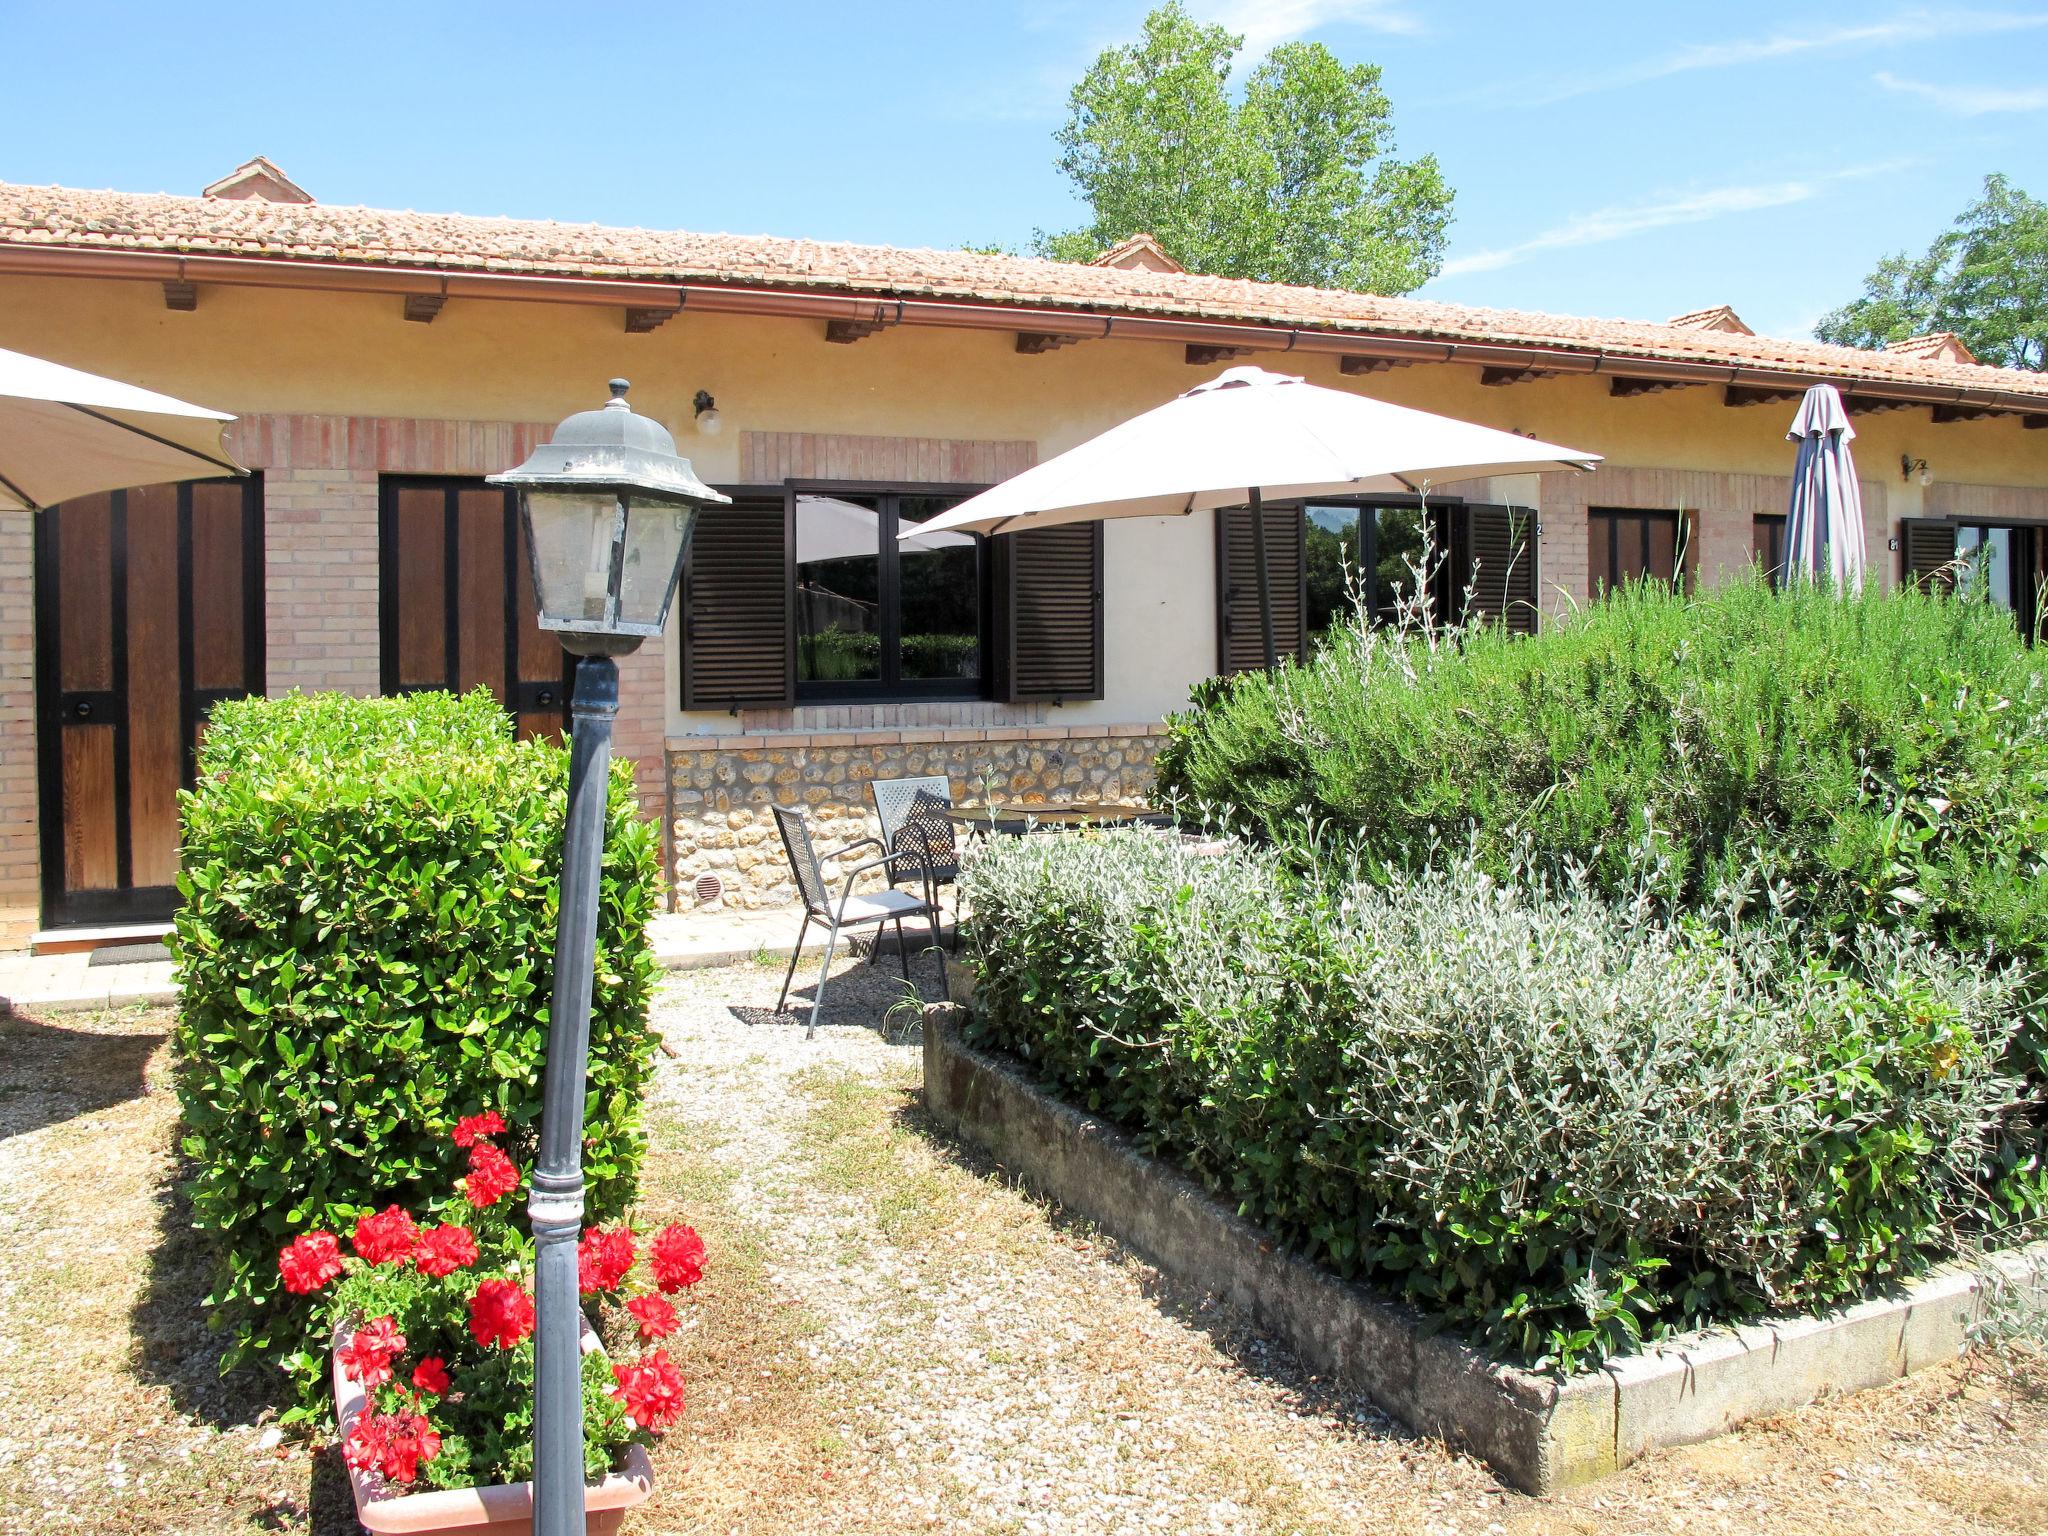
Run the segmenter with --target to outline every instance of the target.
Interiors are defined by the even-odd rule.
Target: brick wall
[[[1783,514],[1789,501],[1790,476],[1604,466],[1593,474],[1547,473],[1541,477],[1542,566],[1543,606],[1551,614],[1563,614],[1589,599],[1587,508],[1592,506],[1679,510],[1695,514],[1698,546],[1696,568],[1707,585],[1731,578],[1752,562],[1752,518],[1757,514]],[[1882,584],[1889,584],[1887,484],[1881,479],[1860,480],[1865,516],[1867,563]]]
[[[1163,739],[1156,724],[755,733],[670,741],[669,761],[674,884],[687,906],[694,881],[707,872],[720,877],[726,906],[753,908],[782,905],[795,899],[794,885],[771,813],[773,804],[802,806],[813,819],[821,849],[878,833],[866,787],[871,778],[946,775],[961,803],[1074,801],[1091,803],[1144,801],[1153,791],[1153,763]]]
[[[379,476],[386,474],[486,475],[519,463],[552,432],[552,424],[301,415],[251,415],[236,422],[231,441],[244,462],[266,471],[267,687],[274,696],[298,687],[373,694],[379,689]],[[666,690],[662,640],[655,639],[621,662],[621,707],[614,751],[635,761],[644,810],[658,818],[662,810]]]
[[[39,854],[34,676],[33,514],[19,511],[0,511],[0,949],[23,947],[40,924]]]

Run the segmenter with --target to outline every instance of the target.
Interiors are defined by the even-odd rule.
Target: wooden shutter
[[[1100,700],[1104,695],[1103,634],[1103,530],[1100,521],[1025,531],[992,539],[996,580],[997,696],[1008,702]]]
[[[730,710],[742,707],[788,707],[795,698],[793,499],[739,498],[729,507],[706,507],[700,512],[685,562],[681,593],[682,708],[686,710]]]
[[[1935,590],[1952,591],[1955,583],[1955,573],[1951,565],[1957,556],[1955,524],[1924,518],[1902,518],[1900,522],[1901,582],[1925,586]]]
[[[1225,675],[1264,668],[1265,658],[1252,514],[1248,507],[1220,509],[1215,513],[1218,633],[1218,672]],[[1300,657],[1307,650],[1304,510],[1298,503],[1264,506],[1276,658]]]
[[[1539,599],[1537,519],[1534,509],[1493,504],[1469,504],[1463,508],[1465,527],[1465,574],[1460,593],[1469,593],[1472,616],[1490,621],[1503,621],[1514,633],[1533,633],[1538,625]]]

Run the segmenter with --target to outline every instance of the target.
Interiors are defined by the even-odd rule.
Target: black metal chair
[[[959,860],[949,780],[942,776],[871,780],[869,786],[885,848],[892,854],[909,854],[911,867],[922,880],[926,898],[936,917],[940,910],[939,888],[949,885],[955,887],[955,943],[958,937],[958,888]],[[891,871],[892,886],[900,878]]]
[[[840,932],[873,924],[874,936],[870,962],[878,952],[882,926],[894,923],[905,981],[910,979],[908,952],[902,925],[903,918],[923,916],[930,922],[934,949],[940,942],[937,910],[933,903],[892,887],[871,894],[855,895],[852,887],[861,874],[878,869],[890,871],[910,854],[888,852],[878,838],[864,838],[820,854],[814,849],[807,815],[799,809],[774,805],[772,811],[806,910],[778,1001],[778,1013],[783,1011],[810,922],[816,920],[827,928],[826,948],[805,1038],[814,1038],[830,966]],[[836,907],[832,900],[824,866],[864,848],[873,848],[882,856],[842,871],[843,879]]]

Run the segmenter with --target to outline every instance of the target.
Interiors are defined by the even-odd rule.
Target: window
[[[1416,614],[1419,599],[1434,622],[1447,623],[1456,618],[1499,619],[1518,632],[1533,632],[1538,619],[1537,533],[1535,512],[1527,508],[1413,498],[1372,502],[1309,502],[1305,508],[1307,630],[1315,642],[1352,613],[1354,601],[1362,601],[1369,622],[1390,626]]]
[[[984,544],[977,535],[951,531],[899,539],[899,533],[929,520],[963,500],[965,493],[800,486],[793,493],[797,696],[809,700],[906,698],[971,699],[986,695],[988,612]]]
[[[1771,590],[1781,590],[1784,583],[1786,515],[1782,514],[1756,514],[1752,520],[1752,542],[1753,560],[1762,570]]]
[[[1393,624],[1403,609],[1412,606],[1420,582],[1430,575],[1429,535],[1420,504],[1377,505],[1310,503],[1306,509],[1308,628],[1314,642],[1351,614],[1355,598],[1362,598],[1372,623]]]
[[[1588,514],[1589,546],[1588,580],[1594,596],[1631,580],[1648,579],[1689,584],[1696,559],[1693,550],[1693,519],[1677,512],[1634,509],[1592,508]]]

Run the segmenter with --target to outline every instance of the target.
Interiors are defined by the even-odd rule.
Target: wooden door
[[[437,688],[458,692],[487,686],[514,715],[519,736],[560,736],[565,717],[570,665],[555,636],[538,628],[529,557],[515,495],[477,481],[434,477],[386,477],[381,489],[381,686],[386,695]]]
[[[153,486],[80,499],[40,513],[36,522],[38,735],[44,923],[48,924],[159,919],[174,910],[179,856],[178,791],[191,782],[194,749],[212,704],[264,689],[261,478]]]

